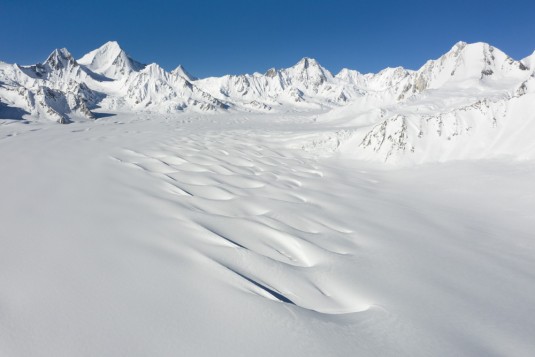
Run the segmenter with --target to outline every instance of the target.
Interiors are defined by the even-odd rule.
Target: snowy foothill
[[[0,356],[178,356],[531,356],[535,348],[535,187],[535,81],[532,55],[519,62],[490,45],[458,43],[441,58],[427,62],[418,70],[390,68],[373,75],[346,69],[335,75],[308,57],[288,69],[269,69],[265,74],[231,75],[215,78],[197,78],[180,65],[170,73],[156,64],[143,65],[130,57],[116,42],[110,42],[77,60],[65,49],[55,50],[41,65],[0,64]]]

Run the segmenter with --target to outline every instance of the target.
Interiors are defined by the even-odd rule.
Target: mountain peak
[[[65,47],[60,49],[55,49],[48,57],[44,63],[44,65],[56,70],[60,69],[65,68],[70,65],[76,65],[77,63],[69,51]]]
[[[135,71],[137,72],[146,66],[132,59],[120,46],[117,41],[109,41],[100,47],[88,53],[78,60],[79,63],[87,67],[94,72],[116,79],[120,78],[129,73]]]
[[[321,66],[314,58],[304,57],[295,65],[285,71],[290,77],[302,83],[307,87],[309,85],[317,86],[333,78],[333,75],[326,69]]]
[[[115,49],[122,50],[122,49],[117,41],[109,41],[100,47],[101,49],[105,48],[110,49]]]
[[[162,78],[167,76],[167,72],[161,67],[156,63],[151,63],[141,70],[141,73],[145,73],[151,75],[151,77],[156,78]]]
[[[321,67],[321,66],[316,59],[308,57],[303,57],[297,64],[292,67],[302,67],[305,69],[309,68],[310,67]]]
[[[477,52],[481,53],[485,51],[493,51],[495,47],[493,47],[487,43],[483,42],[478,42],[470,43],[459,41],[444,55],[452,54],[456,57],[462,53],[469,52]]]
[[[478,85],[483,81],[511,76],[523,76],[523,72],[527,70],[526,66],[520,62],[514,60],[497,48],[483,42],[470,43],[458,42],[446,54],[435,60],[431,60],[418,70],[414,86],[415,90],[418,92],[428,88],[437,88],[449,83],[454,83],[472,81],[472,85]]]
[[[193,76],[187,71],[185,69],[182,65],[178,65],[172,72],[171,70],[171,74],[180,76],[189,81],[193,81],[197,80],[197,78]]]

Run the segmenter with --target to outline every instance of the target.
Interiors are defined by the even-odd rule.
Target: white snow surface
[[[1,188],[0,279],[0,356],[144,355],[243,356],[412,356],[491,355],[530,356],[534,350],[535,242],[534,161],[478,160],[395,168],[354,160],[344,154],[322,155],[302,149],[321,133],[328,144],[331,130],[306,114],[289,116],[233,114],[164,116],[141,114],[113,116],[64,126],[43,122],[12,122],[0,126]]]
[[[310,57],[292,67],[259,74],[197,79],[180,67],[168,73],[156,64],[142,65],[132,59],[113,41],[77,60],[65,49],[54,51],[43,64],[24,66],[0,64],[0,356],[532,356],[535,349],[535,143],[535,83],[533,55],[517,62],[490,45],[458,43],[440,59],[427,62],[419,71],[391,67],[373,75],[345,69],[335,76]]]

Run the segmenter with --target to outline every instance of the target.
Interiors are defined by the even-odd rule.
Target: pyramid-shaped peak
[[[287,79],[292,82],[297,83],[307,88],[310,86],[317,86],[333,78],[332,74],[326,69],[321,66],[315,59],[307,57],[303,57],[297,64],[290,68],[281,71]]]
[[[55,56],[59,56],[65,58],[72,58],[72,56],[70,52],[65,48],[59,48],[61,49],[56,49],[53,51],[49,57]]]
[[[303,67],[306,69],[310,67],[321,67],[321,66],[317,60],[313,58],[307,57],[305,57],[301,59],[294,67]]]
[[[117,41],[108,41],[96,50],[96,52],[109,54],[111,56],[117,56],[121,54],[127,55],[126,53]]]
[[[95,50],[91,52],[90,53],[90,54],[94,53],[96,55],[92,57],[100,57],[115,58],[121,54],[127,55],[126,54],[117,41],[109,41],[104,44]],[[87,55],[83,57],[85,58]]]
[[[172,71],[171,72],[173,75],[177,75],[189,81],[193,81],[197,80],[197,78],[193,76],[180,64]]]
[[[332,77],[332,74],[327,69],[320,65],[320,64],[316,59],[308,57],[304,57],[296,64],[290,68],[290,71],[295,72],[303,73],[305,72],[311,75],[315,74],[328,77]]]
[[[289,69],[300,72],[311,72],[309,73],[318,72],[330,72],[322,66],[320,64],[316,59],[308,57],[305,57]]]
[[[72,66],[77,64],[76,60],[75,60],[70,52],[65,48],[55,49],[48,57],[44,63],[44,65],[47,65],[53,69],[58,69],[65,68],[70,65]]]
[[[109,41],[100,47],[88,53],[78,60],[78,62],[95,72],[116,79],[124,76],[133,71],[138,71],[144,68],[146,66],[129,57],[127,53],[121,48],[117,41]]]

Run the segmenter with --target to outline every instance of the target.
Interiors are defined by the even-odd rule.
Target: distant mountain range
[[[97,118],[102,112],[132,112],[147,111],[159,113],[194,112],[270,112],[306,111],[325,112],[317,119],[331,121],[342,127],[352,128],[348,141],[361,148],[359,155],[363,158],[391,160],[410,151],[414,160],[425,161],[425,155],[433,155],[438,160],[452,150],[460,150],[476,157],[492,147],[493,154],[508,154],[512,149],[503,143],[511,141],[516,145],[530,145],[531,137],[517,133],[528,129],[535,135],[535,53],[521,60],[514,60],[498,49],[485,43],[468,44],[461,41],[439,59],[429,61],[416,72],[401,67],[385,69],[375,74],[365,74],[345,68],[335,75],[311,58],[304,58],[290,68],[269,70],[263,74],[259,73],[197,79],[180,66],[169,73],[155,63],[146,65],[134,60],[115,42],[109,42],[76,60],[66,48],[54,50],[43,63],[27,66],[0,62],[0,119],[51,120],[63,123]],[[428,143],[436,137],[445,141],[461,140],[463,144],[455,145],[444,151]],[[463,141],[462,137],[472,137],[478,132],[478,140]]]

